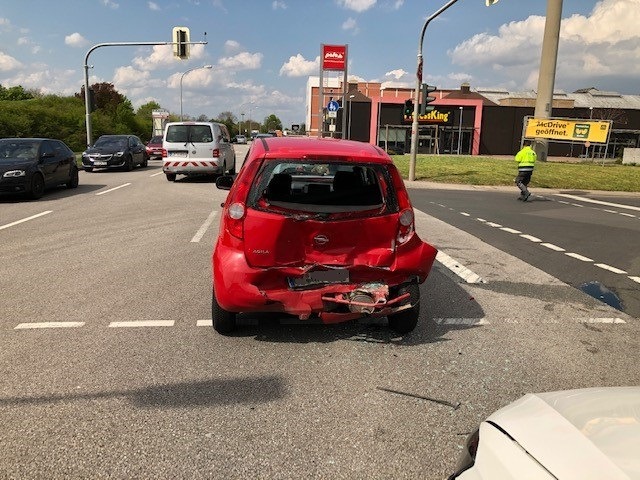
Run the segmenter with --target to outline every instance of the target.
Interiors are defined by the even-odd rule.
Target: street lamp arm
[[[459,0],[451,0],[438,10],[428,17],[423,26],[418,45],[416,81],[416,86],[414,94],[414,107],[412,127],[411,146],[411,152],[409,168],[409,180],[415,180],[415,171],[417,151],[418,141],[418,132],[419,126],[418,122],[419,108],[419,94],[421,86],[422,78],[423,57],[422,53],[424,36],[425,36],[426,29],[430,22]]]
[[[94,45],[87,52],[85,56],[84,63],[85,98],[86,135],[86,139],[87,147],[90,147],[92,142],[92,131],[89,98],[89,78],[88,71],[89,69],[88,60],[91,53],[98,48],[108,46],[144,46],[167,45],[173,45],[173,42],[108,42]],[[190,42],[190,44],[200,44],[207,45],[208,41],[202,41],[198,42]]]

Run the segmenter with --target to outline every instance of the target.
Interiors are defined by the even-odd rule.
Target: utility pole
[[[550,118],[552,113],[552,107],[554,86],[556,69],[563,0],[547,0],[547,9],[538,80],[537,96],[534,114],[534,118]],[[538,159],[545,162],[547,159],[548,147],[548,139],[536,138],[534,146]]]

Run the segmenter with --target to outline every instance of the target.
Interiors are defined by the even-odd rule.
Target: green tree
[[[15,86],[6,88],[0,85],[0,100],[5,100],[16,101],[27,100],[35,98],[34,92],[27,91],[21,86]]]
[[[266,132],[271,132],[277,130],[281,130],[283,129],[281,120],[274,114],[272,114],[266,117],[265,117],[263,125]]]
[[[219,114],[215,119],[216,122],[222,123],[226,125],[229,132],[232,137],[236,136],[238,133],[238,120],[235,114],[229,111],[224,111]]]

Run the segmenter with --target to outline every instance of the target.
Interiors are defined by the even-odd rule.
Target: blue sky
[[[153,99],[173,113],[180,112],[180,78],[183,77],[183,110],[186,115],[215,117],[224,110],[258,119],[274,113],[287,125],[304,122],[305,89],[309,75],[317,77],[321,43],[349,45],[349,76],[364,81],[383,82],[388,85],[414,86],[419,35],[426,18],[448,2],[442,0],[63,0],[0,0],[0,84],[6,87],[17,85],[47,93],[71,95],[82,87],[85,53],[95,44],[117,42],[170,42],[173,26],[189,26],[192,41],[208,41],[207,45],[193,46],[189,60],[174,59],[170,46],[141,47],[125,46],[99,48],[89,55],[90,83],[110,82],[137,107]],[[428,26],[423,44],[425,81],[441,88],[458,88],[462,82],[469,82],[472,87],[498,87],[516,91],[536,90],[547,0],[502,0],[488,8],[483,0],[459,0]],[[640,95],[640,0],[564,0],[556,88],[568,92],[588,87]],[[197,69],[182,77],[184,71],[208,64],[212,69]]]

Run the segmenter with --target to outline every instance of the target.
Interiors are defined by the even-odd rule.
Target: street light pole
[[[183,110],[182,95],[183,89],[182,87],[183,83],[183,79],[185,75],[195,70],[202,69],[212,69],[212,65],[204,65],[202,66],[193,68],[189,70],[188,70],[181,74],[180,83],[180,120],[183,121]]]
[[[421,88],[423,63],[422,46],[426,29],[429,23],[435,18],[451,6],[457,2],[457,0],[451,0],[446,4],[444,5],[437,11],[428,18],[423,26],[420,37],[418,46],[417,63],[417,80],[414,95],[414,107],[411,137],[411,152],[409,168],[409,180],[415,180],[415,171],[418,140],[418,132],[419,94]]]
[[[242,134],[241,128],[243,124],[244,126],[244,115],[245,115],[242,111],[241,114],[241,121],[240,134]],[[246,124],[245,126],[245,134],[246,132]]]
[[[462,136],[461,138],[462,130],[463,108],[461,105],[459,108],[460,113],[458,137],[458,141],[457,154],[460,155],[461,146],[461,142]]]
[[[351,109],[352,103],[352,99],[356,96],[354,95],[350,95],[349,98],[349,109],[348,128],[348,138],[350,141],[351,137],[351,117],[352,107]]]

